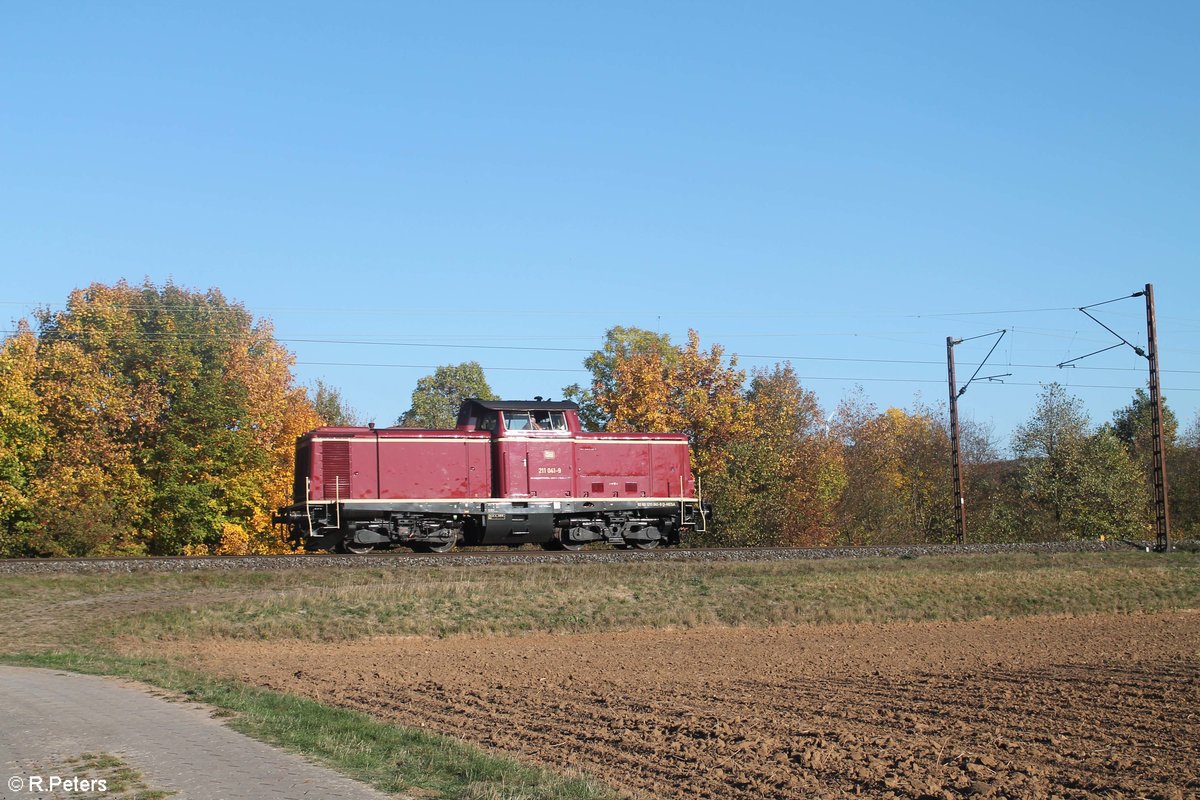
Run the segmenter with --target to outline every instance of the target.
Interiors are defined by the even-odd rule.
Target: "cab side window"
[[[508,431],[529,430],[531,427],[531,421],[529,412],[511,412],[505,411],[504,416],[505,427]]]
[[[559,411],[535,411],[533,414],[533,421],[535,429],[553,431],[563,431],[567,430],[565,419],[565,415]]]

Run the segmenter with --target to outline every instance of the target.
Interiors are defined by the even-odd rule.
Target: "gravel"
[[[736,562],[810,560],[857,558],[914,558],[924,556],[970,554],[1092,552],[1149,549],[1150,543],[1122,541],[1064,542],[957,545],[908,545],[865,547],[785,548],[779,547],[633,550],[593,550],[577,552],[552,552],[537,550],[461,550],[440,554],[418,554],[405,551],[361,555],[313,554],[242,556],[103,558],[57,558],[0,560],[0,575],[75,573],[191,572],[196,571],[273,570],[358,567],[383,568],[559,563],[621,563],[657,561]]]

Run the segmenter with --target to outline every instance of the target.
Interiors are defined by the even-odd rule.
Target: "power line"
[[[575,348],[527,345],[498,345],[446,342],[422,342],[356,339],[332,339],[305,337],[273,337],[274,342],[288,344],[329,344],[355,346],[400,347],[502,351],[589,354],[596,352],[596,348]],[[943,362],[934,360],[763,354],[733,353],[740,360],[767,360],[779,362],[813,362],[932,366],[941,366]],[[150,341],[192,340],[199,341],[236,341],[256,338],[250,334],[192,334],[171,332],[161,333],[133,331],[90,331],[80,332],[92,336]],[[1010,362],[1005,366],[1030,369],[1056,369],[1059,364],[1041,364]],[[1074,367],[1079,370],[1119,372],[1140,372],[1129,367]],[[1164,374],[1200,374],[1200,370],[1162,370]],[[983,362],[960,362],[967,366],[981,366]],[[16,330],[5,330],[6,335],[15,334]]]
[[[307,361],[296,361],[296,365],[313,366],[328,366],[382,368],[436,369],[445,365],[429,364],[399,364],[377,363],[341,362]],[[545,368],[523,367],[502,367],[491,366],[480,368],[486,371],[542,372],[579,373],[591,374],[589,370],[578,368]]]
[[[942,312],[937,313],[911,314],[907,316],[917,318],[932,317],[932,318],[1010,314],[1051,312],[1060,311],[1068,311],[1075,310],[1075,307],[1047,307],[1045,308],[1021,309],[1011,309],[995,311]]]
[[[801,374],[800,381],[837,381],[855,383],[867,382],[900,383],[942,383],[942,381],[924,378],[907,378],[852,376],[822,376]],[[297,366],[320,366],[413,369],[434,369],[445,365],[429,364],[411,364],[319,361],[296,361]],[[591,374],[589,370],[581,368],[542,368],[481,366],[486,371],[537,372],[553,372],[583,374]],[[1127,390],[1132,391],[1143,387],[1137,386],[1097,384],[1071,384],[1066,388]],[[1006,381],[999,385],[1005,386],[1032,387],[1046,386],[1046,382],[1028,382]],[[1182,392],[1200,391],[1200,388],[1174,387],[1163,391]]]
[[[707,318],[793,319],[798,316],[811,317],[862,316],[918,319],[1013,314],[1047,313],[1078,310],[1073,306],[941,312],[886,311],[882,310],[794,311],[749,310],[745,311],[709,310],[704,312]],[[514,310],[490,308],[436,307],[426,306],[420,309],[404,308],[404,316],[439,316],[448,313],[490,316],[554,316],[605,315],[650,316],[667,318],[683,316],[685,312],[673,313],[662,309],[615,309],[595,308],[564,311]],[[176,303],[122,305],[121,310],[148,311],[183,309],[216,313],[231,313],[261,316],[269,312],[311,314],[315,313],[328,314],[348,313],[378,315],[397,315],[396,308],[342,308],[299,306],[259,307],[257,313],[249,311],[241,301],[228,301],[226,308],[205,308],[190,304]],[[1,306],[32,307],[49,311],[56,307],[65,310],[66,304],[60,301],[0,300]],[[1200,322],[1196,319],[1172,316],[1163,318],[1187,322]],[[1114,302],[1105,301],[1088,307]],[[686,312],[689,317],[695,312]]]

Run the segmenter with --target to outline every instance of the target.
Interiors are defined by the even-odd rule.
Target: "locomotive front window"
[[[498,419],[496,412],[485,412],[480,418],[477,429],[481,431],[493,431],[497,429]]]

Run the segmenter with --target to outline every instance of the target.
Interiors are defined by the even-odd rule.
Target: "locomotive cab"
[[[487,401],[469,399],[463,402],[458,415],[457,430],[468,432],[475,431],[485,431],[502,436],[511,433],[523,435],[542,433],[566,436],[581,431],[578,416],[578,406],[572,402],[530,401]]]

